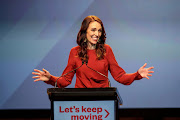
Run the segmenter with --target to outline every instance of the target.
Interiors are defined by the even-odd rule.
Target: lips
[[[96,41],[98,40],[98,37],[92,37],[93,40]]]

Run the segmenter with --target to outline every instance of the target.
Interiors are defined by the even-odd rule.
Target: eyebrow
[[[98,28],[90,28],[92,29],[96,29]],[[98,29],[100,30],[102,30],[102,28]]]

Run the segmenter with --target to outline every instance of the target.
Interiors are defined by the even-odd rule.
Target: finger
[[[149,77],[145,76],[145,79],[146,77],[149,81]]]
[[[34,82],[41,81],[41,79],[37,79],[35,80],[34,81]]]
[[[143,68],[145,68],[147,64],[146,62],[142,67]]]
[[[41,71],[37,69],[34,69],[35,72],[39,72],[40,74]]]
[[[148,74],[147,76],[152,76],[152,74]]]
[[[148,73],[154,73],[154,71],[148,71]]]
[[[151,67],[147,68],[147,70],[150,70],[154,68],[155,67]]]
[[[47,70],[43,68],[42,70],[46,73],[49,72]]]
[[[40,75],[40,73],[34,72],[31,73],[34,75]]]
[[[31,78],[40,78],[40,76],[34,76]]]

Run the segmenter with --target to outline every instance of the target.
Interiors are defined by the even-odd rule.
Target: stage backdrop
[[[122,108],[180,108],[180,86],[180,77],[179,79],[180,71],[180,14],[180,1],[178,0],[120,0],[53,0],[1,0],[0,3],[0,109],[50,109],[50,102],[47,93],[47,88],[54,87],[41,82],[33,82],[31,71],[32,72],[34,68],[39,69],[46,68],[52,75],[60,76],[67,64],[69,52],[72,47],[76,46],[76,39],[82,20],[89,15],[96,15],[103,21],[107,35],[107,42],[112,48],[118,63],[127,73],[136,72],[144,63],[148,63],[146,67],[155,66],[154,73],[150,80],[144,79],[133,82],[129,87],[116,82],[109,72],[109,78],[113,87],[117,87],[124,102]],[[72,84],[67,87],[73,88],[75,83],[75,76],[72,83]]]

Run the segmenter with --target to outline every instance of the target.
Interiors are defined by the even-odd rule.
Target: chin
[[[96,43],[97,45],[97,41],[89,41],[90,43],[95,45]]]
[[[92,41],[93,44],[97,44],[97,39],[96,41]]]
[[[91,43],[95,45],[98,43],[96,42]]]

